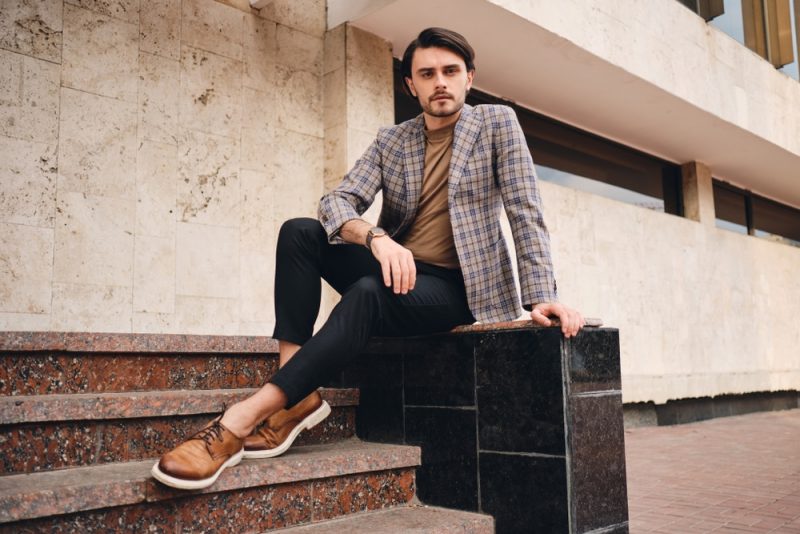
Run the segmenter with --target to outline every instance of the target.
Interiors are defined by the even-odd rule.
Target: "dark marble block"
[[[514,327],[494,328],[489,324],[455,333],[415,338],[373,340],[352,369],[344,374],[342,386],[362,388],[356,430],[363,439],[412,444],[422,447],[422,466],[418,472],[418,496],[427,504],[485,512],[495,516],[497,532],[627,532],[627,510],[618,333],[615,329],[586,328],[575,338],[565,339],[558,328]]]
[[[569,533],[567,482],[564,458],[527,455],[510,455],[480,452],[480,474],[482,511],[495,517],[497,533]]]
[[[524,330],[486,333],[478,338],[475,351],[478,380],[477,393],[479,412],[479,432],[481,449],[486,450],[564,455],[564,411],[562,399],[561,361],[559,355],[561,334],[555,329]]]
[[[474,431],[476,414],[474,409],[453,408],[406,408],[406,443],[420,446],[422,451],[422,466],[417,469],[418,495],[423,502],[436,502],[437,505],[468,510],[478,509],[477,488],[477,449],[476,436]]]

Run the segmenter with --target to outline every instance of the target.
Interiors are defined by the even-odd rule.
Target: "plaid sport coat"
[[[520,303],[528,310],[537,303],[557,301],[557,297],[550,252],[549,236],[543,220],[533,161],[515,113],[510,107],[499,105],[464,106],[455,129],[448,187],[448,204],[455,245],[465,282],[469,306],[474,317],[482,322],[508,321],[521,315]],[[338,187],[322,197],[319,208],[319,218],[331,243],[343,243],[338,233],[343,224],[359,217],[372,203],[378,191],[383,192],[383,204],[378,224],[392,236],[401,236],[414,221],[422,185],[425,147],[424,118],[420,115],[401,124],[381,129],[376,138]],[[522,299],[521,303],[514,281],[512,265],[500,224],[501,205],[505,208],[514,238]]]

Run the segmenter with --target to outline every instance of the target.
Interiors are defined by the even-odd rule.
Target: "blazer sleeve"
[[[341,228],[347,221],[358,218],[371,206],[382,183],[382,160],[377,137],[347,174],[339,185],[321,198],[318,210],[318,217],[327,234],[329,242],[333,244],[339,244],[346,243],[338,235]]]
[[[543,219],[541,200],[537,186],[534,164],[521,127],[512,108],[505,106],[496,106],[497,113],[495,127],[494,145],[496,177],[505,209],[509,219],[516,251],[523,308],[529,310],[537,303],[557,301],[557,291],[553,271],[548,232]]]

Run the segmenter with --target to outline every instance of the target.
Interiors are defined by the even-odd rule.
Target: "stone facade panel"
[[[5,0],[0,15],[0,48],[55,63],[61,63],[63,16],[63,0],[38,0],[33,2],[28,0]]]
[[[138,126],[137,135],[140,140],[145,139],[162,143],[176,144],[178,131],[178,114],[179,92],[175,90],[180,84],[180,65],[179,61],[147,53],[141,52],[139,56],[138,111]]]
[[[22,55],[0,50],[0,62],[4,67],[0,72],[0,134],[20,139],[43,142],[55,143],[58,137],[59,97],[59,89],[60,67],[56,64]]]
[[[68,284],[127,287],[129,294],[132,282],[133,260],[133,235],[135,220],[135,208],[133,199],[92,196],[81,193],[59,192],[57,199],[54,256],[53,281]],[[70,290],[63,294],[82,295],[84,290]]]
[[[0,136],[0,221],[42,227],[53,227],[55,218],[55,200],[57,177],[57,158],[56,147],[52,144],[29,141]]]
[[[80,90],[129,102],[137,102],[138,25],[113,18],[96,12],[65,4],[64,9],[64,32],[62,86]]]
[[[29,314],[45,314],[50,312],[51,300],[51,287],[53,263],[53,244],[54,234],[52,229],[13,224],[0,223],[0,312],[7,312]]]
[[[133,198],[135,191],[136,133],[137,114],[135,104],[70,89],[62,88],[59,151],[59,175],[58,192],[75,192],[112,197]]]
[[[145,52],[176,60],[180,60],[181,4],[181,0],[140,0],[141,8],[139,23],[139,44],[140,52]]]

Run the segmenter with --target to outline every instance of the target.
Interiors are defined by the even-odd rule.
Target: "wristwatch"
[[[371,251],[371,246],[373,238],[381,237],[387,235],[387,232],[382,228],[375,226],[370,229],[367,234],[366,238],[365,247]]]

